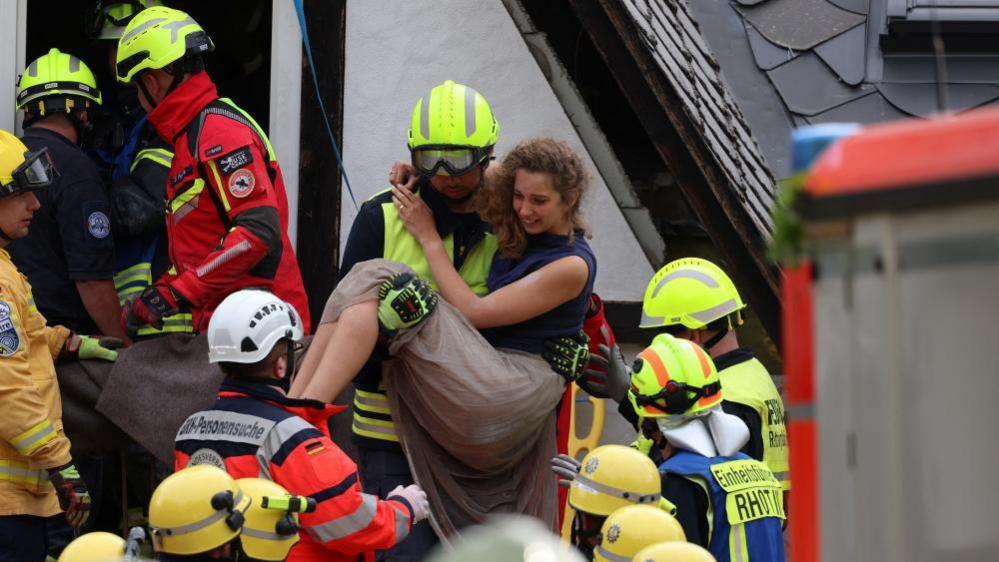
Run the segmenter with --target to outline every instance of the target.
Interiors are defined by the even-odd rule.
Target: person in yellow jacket
[[[742,419],[750,429],[750,439],[740,451],[766,464],[780,482],[785,493],[790,489],[789,468],[789,454],[783,400],[770,374],[749,348],[740,346],[735,328],[743,323],[742,311],[746,306],[729,276],[717,265],[705,259],[689,257],[672,261],[659,270],[648,283],[644,298],[640,328],[658,330],[696,343],[706,350],[716,366],[725,391],[723,410]],[[586,375],[596,377],[607,376],[606,393],[621,404],[631,381],[631,370],[617,347],[602,346],[600,352],[591,355],[591,366],[602,366],[606,373],[589,370]],[[635,423],[635,416],[624,400],[620,412]]]
[[[0,427],[0,562],[42,562],[47,554],[46,518],[64,511],[70,526],[79,527],[87,520],[90,497],[70,455],[70,442],[63,432],[61,420],[61,403],[54,364],[58,357],[117,360],[111,341],[102,343],[96,338],[78,335],[61,326],[50,327],[34,305],[30,285],[13,264],[7,252],[0,249],[0,410],[4,413]],[[57,173],[46,148],[31,153],[12,133],[0,130],[0,247],[26,235],[33,215],[41,207],[33,192],[50,184]]]

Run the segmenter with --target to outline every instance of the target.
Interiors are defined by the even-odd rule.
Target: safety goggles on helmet
[[[47,148],[43,148],[37,151],[25,153],[25,161],[16,168],[11,174],[12,178],[10,182],[0,186],[0,198],[36,190],[50,185],[59,175]]]
[[[460,176],[480,165],[489,157],[489,147],[481,148],[473,147],[435,146],[425,146],[412,150],[412,165],[424,176],[432,176],[436,174],[452,176]]]
[[[721,389],[721,381],[716,381],[703,386],[699,387],[676,381],[670,379],[660,391],[652,395],[641,395],[633,384],[630,391],[634,396],[634,403],[640,407],[650,406],[671,415],[679,415],[683,414],[693,407],[696,402],[702,398],[716,395]],[[641,370],[641,359],[635,359],[636,372]]]
[[[84,26],[88,37],[98,37],[106,25],[124,28],[135,15],[146,7],[138,0],[100,0],[93,3],[84,16]],[[111,6],[123,5],[121,10],[112,10]]]

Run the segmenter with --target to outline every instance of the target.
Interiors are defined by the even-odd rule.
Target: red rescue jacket
[[[191,306],[194,332],[203,332],[214,309],[225,296],[243,287],[266,288],[293,305],[301,316],[307,333],[310,328],[309,307],[296,257],[287,235],[288,221],[287,199],[280,169],[268,139],[251,117],[228,100],[219,98],[214,84],[205,72],[200,72],[181,84],[155,107],[148,117],[160,137],[172,145],[174,153],[167,184],[167,230],[172,270],[156,283],[168,285]]]
[[[317,502],[317,510],[300,516],[300,541],[292,550],[287,560],[291,562],[374,560],[374,550],[388,549],[404,539],[411,531],[412,509],[405,500],[382,500],[361,491],[356,465],[329,437],[328,418],[345,408],[314,401],[287,398],[276,388],[263,383],[226,379],[212,408],[191,415],[182,425],[175,439],[175,471],[194,464],[211,464],[223,469],[235,478],[256,477],[269,479],[296,495],[313,497]]]

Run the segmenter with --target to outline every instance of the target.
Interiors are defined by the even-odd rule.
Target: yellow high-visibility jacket
[[[61,417],[62,409],[54,362],[69,335],[69,330],[60,326],[50,327],[34,305],[31,288],[24,276],[19,272],[6,251],[0,250],[0,413],[0,503],[0,515],[20,515],[51,516],[60,512],[55,490],[48,480],[46,469],[58,467],[70,462],[70,443],[63,431]]]

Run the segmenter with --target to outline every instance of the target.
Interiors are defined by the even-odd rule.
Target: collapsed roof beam
[[[738,187],[730,184],[724,171],[707,146],[700,127],[684,111],[682,102],[645,43],[643,30],[635,26],[622,0],[568,0],[572,7],[636,114],[640,115],[646,133],[665,162],[674,173],[678,184],[687,202],[727,261],[731,274],[754,309],[771,338],[776,342],[780,342],[780,310],[778,272],[766,255],[766,241],[749,216],[738,196]]]

